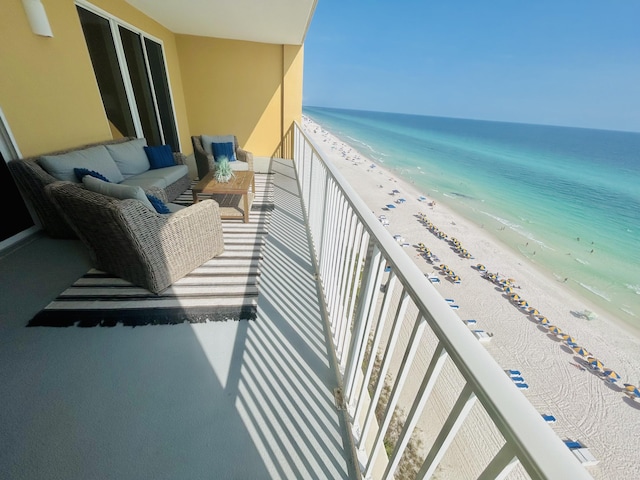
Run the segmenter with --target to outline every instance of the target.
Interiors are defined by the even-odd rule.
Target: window
[[[144,137],[149,145],[169,144],[174,151],[180,151],[179,141],[162,45],[136,29],[88,5],[77,5],[77,9],[105,110],[114,137],[125,136]]]

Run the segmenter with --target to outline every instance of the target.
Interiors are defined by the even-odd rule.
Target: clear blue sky
[[[391,1],[319,0],[305,42],[304,105],[556,125],[640,131],[640,0],[433,0]]]

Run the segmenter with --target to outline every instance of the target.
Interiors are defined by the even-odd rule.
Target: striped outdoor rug
[[[173,324],[186,322],[195,323],[214,321],[255,319],[256,313],[260,272],[261,252],[267,232],[270,214],[273,207],[273,188],[270,174],[256,174],[256,196],[250,212],[250,222],[245,224],[240,220],[223,220],[225,252],[200,266],[159,295],[153,294],[124,280],[94,269],[88,272],[62,293],[31,320],[27,326],[77,326],[81,327],[125,325],[129,326],[163,324]],[[193,201],[190,188],[173,202],[189,206]]]

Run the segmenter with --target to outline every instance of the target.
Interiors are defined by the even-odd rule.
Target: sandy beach
[[[482,344],[502,368],[518,370],[527,388],[521,391],[539,412],[555,417],[555,422],[548,424],[560,438],[578,441],[585,445],[599,463],[586,469],[596,479],[640,478],[640,399],[625,391],[624,383],[640,386],[640,339],[635,332],[577,296],[551,275],[539,270],[522,255],[505,247],[486,230],[458,216],[439,202],[436,206],[427,192],[419,191],[411,184],[338,139],[308,118],[303,117],[303,128],[327,160],[332,162],[377,216],[385,215],[389,235],[398,237],[406,252],[425,274],[432,274],[441,280],[434,285],[444,298],[452,298],[459,307],[456,311],[461,320],[476,320],[469,328],[484,330],[490,337]],[[537,315],[519,307],[497,283],[484,278],[478,263],[501,279],[512,279],[512,291],[538,311]],[[594,367],[558,334],[551,332],[548,325],[556,326],[601,363]],[[450,282],[440,268],[443,263],[460,278],[460,283]],[[612,369],[620,378],[615,382],[605,375],[605,369]],[[425,259],[424,248],[439,259],[431,263]],[[585,310],[596,314],[591,320],[577,315]],[[458,251],[450,241],[453,236],[460,244]],[[460,254],[460,248],[466,249],[471,259]],[[545,316],[549,325],[539,323]],[[385,208],[392,203],[396,208]],[[418,244],[424,244],[422,253]]]

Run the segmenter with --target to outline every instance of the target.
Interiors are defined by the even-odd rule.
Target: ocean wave
[[[609,302],[611,302],[611,299],[606,295],[602,292],[601,292],[594,287],[583,283],[581,282],[577,282],[578,284],[587,290]]]
[[[356,143],[361,145],[367,149],[371,152],[374,153],[379,156],[388,156],[388,155],[382,152],[376,150],[370,145],[356,138],[347,135],[346,137]]]
[[[581,259],[577,257],[575,257],[575,261],[584,265],[589,265],[589,262]]]
[[[625,287],[628,289],[633,291],[636,295],[640,295],[640,285],[625,284]]]
[[[624,312],[633,317],[636,317],[635,313],[632,311],[627,307],[623,306],[624,307],[620,307],[620,310]]]
[[[504,225],[514,229],[520,229],[521,227],[519,224],[513,223],[507,220],[487,212],[483,211],[481,211],[481,213],[495,220]]]
[[[485,211],[481,211],[481,213],[492,218],[502,224],[511,229],[515,231],[530,241],[535,243],[541,247],[548,250],[555,251],[555,249],[549,246],[542,241],[538,239],[530,232],[524,229],[523,229],[522,225],[510,221]]]

